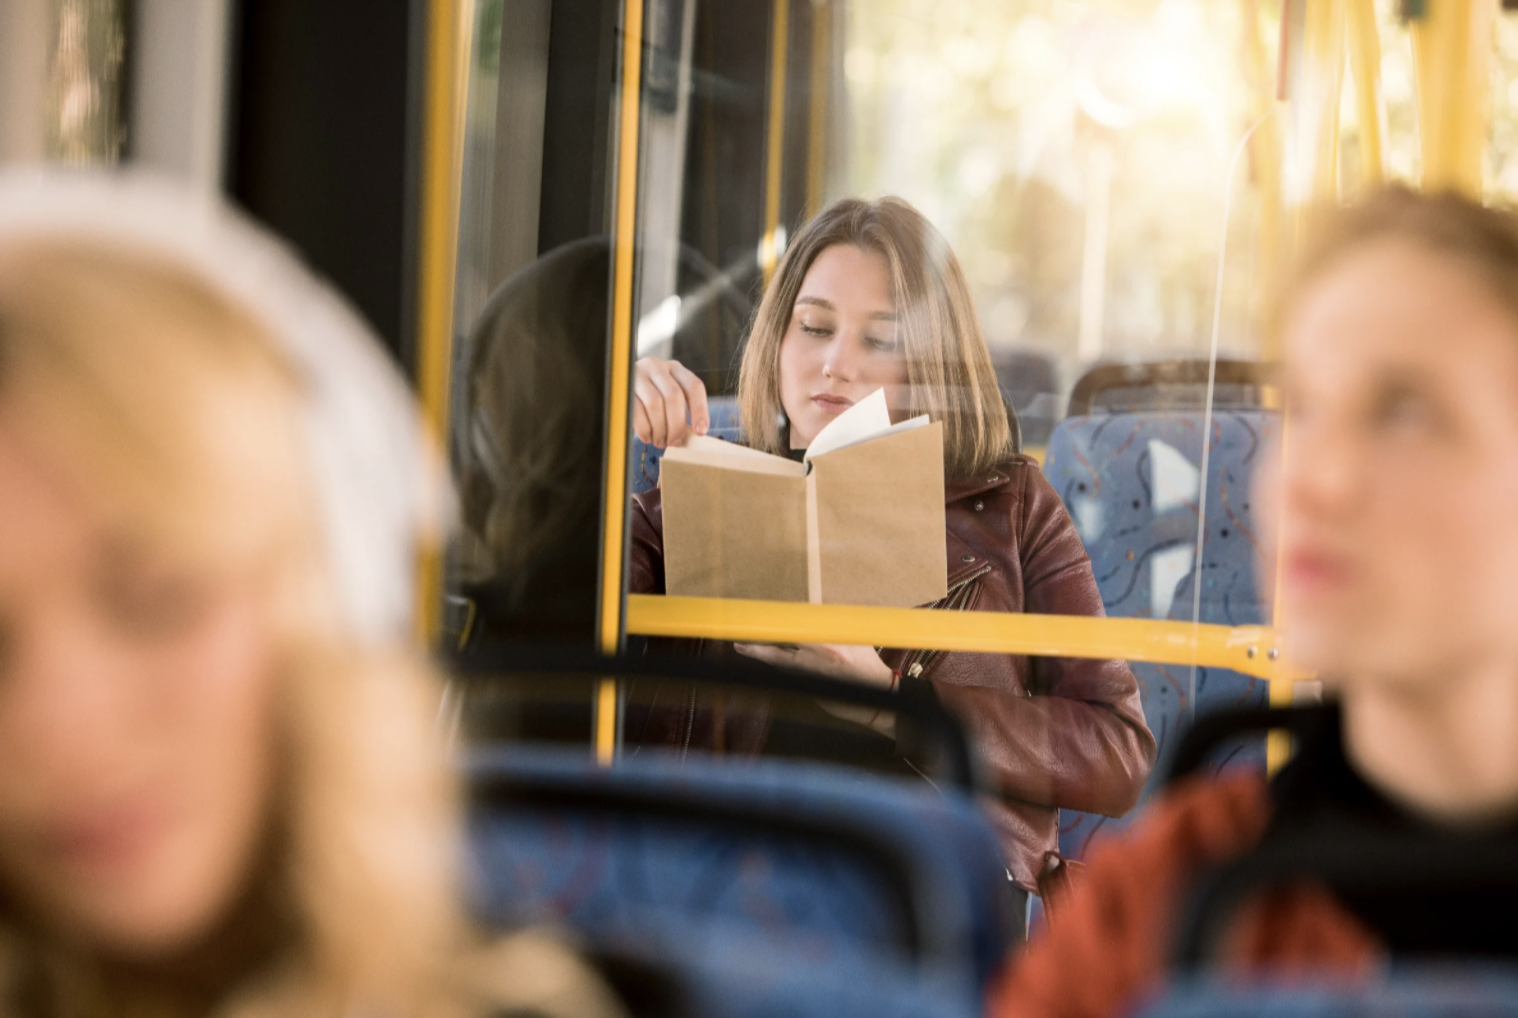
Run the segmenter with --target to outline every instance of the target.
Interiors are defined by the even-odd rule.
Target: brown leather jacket
[[[1049,852],[1056,851],[1059,807],[1121,816],[1135,804],[1155,759],[1155,742],[1143,718],[1137,683],[1125,662],[889,649],[881,657],[905,675],[930,680],[940,700],[963,720],[1000,797],[989,805],[1014,879],[1022,887],[1035,891]],[[1019,455],[1006,460],[984,479],[950,482],[945,490],[949,596],[936,608],[1099,616],[1104,610],[1085,550],[1063,504],[1032,459]],[[636,593],[664,593],[660,491],[656,489],[634,498],[629,589]]]

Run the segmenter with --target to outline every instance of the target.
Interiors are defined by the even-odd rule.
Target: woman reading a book
[[[826,426],[855,404],[883,388],[893,421],[925,415],[942,425],[948,594],[932,608],[1096,616],[1104,612],[1087,556],[1064,506],[1033,460],[1014,451],[1009,419],[961,270],[946,241],[920,213],[902,199],[837,201],[798,232],[763,297],[741,361],[738,397],[744,443],[765,452],[799,457]],[[991,807],[1013,880],[1026,891],[1037,891],[1042,876],[1057,864],[1057,818],[1060,807],[1120,816],[1134,805],[1154,761],[1155,743],[1143,719],[1136,681],[1125,663],[822,644],[789,647],[738,645],[738,652],[771,663],[894,688],[901,681],[926,681],[968,727],[1000,793]],[[676,362],[644,358],[635,369],[635,430],[643,442],[678,447],[708,428],[705,387],[693,373]],[[661,494],[657,489],[635,498],[629,586],[634,593],[666,591]],[[688,653],[724,653],[724,648],[690,642]]]

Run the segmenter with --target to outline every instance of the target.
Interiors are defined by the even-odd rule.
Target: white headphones
[[[339,594],[353,636],[366,646],[392,646],[406,640],[413,624],[419,542],[438,533],[452,511],[442,467],[425,438],[422,422],[408,388],[363,320],[333,288],[316,278],[284,244],[213,195],[139,173],[32,169],[0,171],[0,241],[43,235],[70,236],[116,243],[179,263],[254,315],[277,341],[303,380],[307,393],[306,447]]]

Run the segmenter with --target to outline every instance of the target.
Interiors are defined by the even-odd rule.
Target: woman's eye
[[[800,330],[807,335],[818,336],[826,336],[831,335],[832,331],[830,328],[823,326],[817,326],[810,324],[802,320],[799,324]]]
[[[206,598],[201,586],[188,577],[171,574],[144,574],[118,573],[107,578],[100,590],[101,606],[110,622],[132,635],[150,638],[175,635],[193,626],[200,617]]]
[[[868,346],[875,350],[886,352],[893,352],[899,348],[899,341],[894,337],[875,337],[867,336],[865,341]]]
[[[1404,429],[1425,428],[1432,423],[1432,413],[1427,401],[1419,394],[1406,390],[1394,390],[1383,395],[1376,403],[1373,412],[1374,423],[1379,427]]]

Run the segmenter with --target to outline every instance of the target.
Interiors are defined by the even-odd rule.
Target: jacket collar
[[[980,477],[966,479],[947,481],[945,488],[945,500],[947,504],[998,488],[1009,482],[1011,476],[1010,469],[1016,465],[1016,461],[1007,461],[999,464],[990,472]]]

